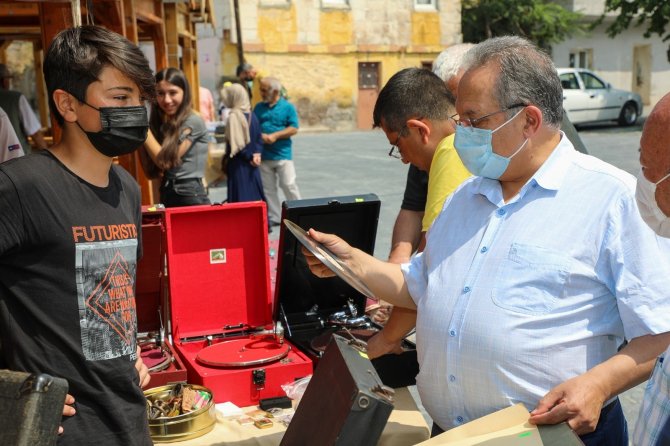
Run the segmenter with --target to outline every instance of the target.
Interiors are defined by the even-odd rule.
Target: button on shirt
[[[416,381],[423,405],[438,425],[445,430],[521,401],[530,411],[551,388],[582,373],[613,356],[624,339],[670,331],[670,299],[666,291],[670,285],[669,240],[657,237],[640,218],[634,195],[635,179],[630,175],[591,156],[578,153],[563,134],[560,144],[514,199],[505,203],[499,181],[476,177],[469,179],[446,200],[443,210],[427,234],[426,250],[402,267],[410,293],[418,308],[417,343],[420,372]]]

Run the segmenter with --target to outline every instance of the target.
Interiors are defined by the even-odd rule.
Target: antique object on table
[[[156,387],[173,383],[187,381],[187,371],[180,358],[174,353],[174,349],[168,338],[168,328],[163,323],[168,320],[168,303],[166,270],[165,213],[163,208],[144,206],[142,214],[142,247],[143,255],[137,266],[135,295],[139,333],[137,341],[141,349],[141,356],[151,375],[151,385]]]
[[[211,391],[203,386],[180,383],[163,386],[150,389],[144,392],[147,399],[147,415],[149,419],[149,427],[152,440],[156,443],[179,441],[195,438],[204,435],[212,430],[216,421],[215,407]]]
[[[333,336],[321,360],[312,377],[281,442],[282,446],[305,446],[318,444],[340,446],[364,446],[377,444],[382,432],[393,409],[393,401],[394,390],[384,385],[367,357],[361,354],[361,347],[351,340],[338,336]]]
[[[381,328],[365,315],[366,298],[372,294],[365,285],[341,264],[338,259],[309,237],[306,232],[310,227],[322,232],[336,234],[353,246],[373,255],[381,202],[375,194],[359,195],[287,201],[283,204],[282,221],[287,221],[280,229],[279,255],[275,298],[278,314],[276,319],[283,323],[286,337],[310,356],[317,365],[332,334],[337,332],[346,337],[354,336],[364,343]],[[418,369],[415,344],[405,340],[403,344],[404,352],[400,355],[391,354],[376,358],[372,362],[384,383],[395,388],[414,384]],[[300,248],[304,244],[317,252],[329,262],[336,271],[340,270],[340,277],[318,278],[310,272]]]
[[[32,374],[18,371],[0,370],[0,417],[2,424],[0,431],[0,444],[18,446],[48,446],[55,445],[58,437],[57,432],[61,419],[65,399],[68,389],[68,385],[65,379],[53,377],[47,374]]]
[[[215,403],[230,401],[240,407],[257,405],[261,399],[284,396],[282,385],[311,374],[313,368],[311,359],[283,337],[285,327],[273,320],[272,300],[270,290],[266,208],[264,202],[253,202],[206,206],[195,206],[167,209],[166,214],[167,258],[170,299],[170,315],[173,344],[188,370],[189,382],[211,388]]]

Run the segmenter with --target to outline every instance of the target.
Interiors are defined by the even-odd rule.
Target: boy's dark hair
[[[85,25],[64,30],[57,34],[46,52],[43,68],[49,99],[50,110],[58,123],[62,126],[64,122],[53,101],[53,94],[56,89],[61,89],[70,93],[80,101],[85,101],[88,86],[99,79],[100,74],[105,66],[111,66],[122,72],[138,86],[142,99],[152,99],[156,93],[152,71],[146,58],[137,45],[117,33],[98,26]]]
[[[434,120],[446,120],[453,112],[453,98],[445,84],[440,78],[429,70],[421,68],[406,68],[393,75],[380,92],[373,111],[373,127],[379,127],[383,119],[386,130],[394,132],[400,132],[408,119],[417,118],[422,118]]]

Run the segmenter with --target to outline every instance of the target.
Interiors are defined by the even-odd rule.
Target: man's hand
[[[546,394],[531,413],[529,422],[536,425],[547,424],[555,424],[566,421],[575,432],[580,435],[586,434],[594,431],[597,425],[602,407],[608,396],[602,387],[586,373],[567,381],[555,387]]]
[[[384,335],[384,330],[381,330],[367,341],[367,354],[370,360],[371,359],[391,353],[398,354],[402,354],[404,350],[401,345],[402,339],[399,341],[388,341]]]
[[[277,139],[275,135],[273,134],[268,134],[262,133],[262,139],[265,144],[271,144],[275,143]]]
[[[261,154],[259,153],[254,153],[250,162],[251,165],[255,167],[257,167],[261,165]]]
[[[141,355],[141,348],[138,344],[137,349],[137,358],[135,363],[135,367],[138,373],[140,386],[141,388],[145,388],[149,383],[151,378],[149,374],[149,370],[142,360]]]
[[[65,399],[64,404],[62,415],[65,416],[71,416],[75,415],[76,411],[72,405],[74,404],[75,400],[73,396],[69,394],[67,394]],[[59,426],[58,431],[59,435],[63,434],[64,430],[62,426]]]
[[[353,248],[342,239],[332,234],[321,233],[311,228],[308,233],[311,238],[320,243],[346,263],[351,260]],[[303,247],[302,251],[305,256],[308,265],[312,273],[319,277],[331,277],[335,275],[332,271],[317,259],[310,251]]]

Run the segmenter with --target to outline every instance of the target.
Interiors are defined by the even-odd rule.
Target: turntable
[[[343,277],[319,278],[312,274],[301,251],[301,244],[286,225],[282,225],[280,231],[279,256],[275,297],[278,314],[277,319],[283,323],[287,338],[312,357],[317,367],[325,346],[335,332],[364,348],[366,341],[381,329],[365,315],[366,295],[370,294],[363,283],[348,284],[346,270]],[[283,204],[282,221],[287,220],[296,224],[299,230],[304,231],[311,228],[324,232],[336,234],[354,246],[372,255],[374,248],[380,205],[378,197],[372,193],[363,195],[287,201]],[[414,384],[418,368],[415,344],[404,340],[403,347],[405,351],[402,355],[386,355],[371,361],[385,384],[395,388]]]
[[[149,369],[152,386],[162,386],[170,383],[183,382],[187,381],[187,372],[180,358],[175,353],[172,345],[166,337],[166,330],[162,322],[168,320],[164,312],[167,307],[167,298],[165,274],[165,245],[164,234],[165,230],[164,209],[143,207],[142,214],[142,242],[143,258],[138,262],[136,276],[136,303],[138,326],[138,337],[137,342],[141,349],[141,357]]]
[[[189,374],[189,383],[201,385],[212,390],[215,403],[230,401],[241,407],[258,404],[260,399],[284,396],[281,385],[312,374],[312,361],[291,342],[284,338],[282,325],[273,321],[269,274],[269,259],[265,205],[262,201],[208,206],[195,206],[166,209],[168,277],[169,281],[172,336],[175,348],[183,360]]]

